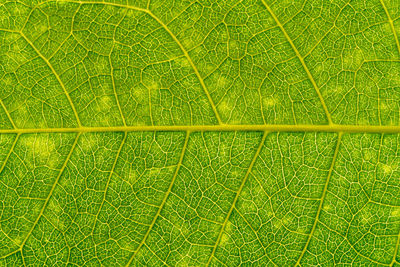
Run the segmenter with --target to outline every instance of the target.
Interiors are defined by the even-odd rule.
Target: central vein
[[[0,129],[0,134],[14,134],[41,133],[64,133],[73,132],[77,133],[92,132],[127,132],[150,131],[188,131],[192,132],[201,131],[257,131],[280,132],[332,132],[355,133],[400,133],[400,125],[394,126],[382,126],[352,125],[295,125],[273,124],[267,124],[263,125],[206,125],[158,126],[133,126],[91,127],[65,128],[39,128],[35,129],[31,128],[25,129]]]

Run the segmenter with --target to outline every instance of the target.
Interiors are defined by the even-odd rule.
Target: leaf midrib
[[[340,125],[336,124],[330,125],[309,125],[271,124],[238,125],[222,124],[224,125],[173,125],[169,126],[165,125],[155,126],[109,126],[89,127],[65,128],[27,128],[5,129],[0,129],[0,134],[18,134],[41,133],[73,133],[106,132],[145,132],[168,131],[187,131],[191,132],[214,131],[263,131],[274,132],[321,132],[364,133],[400,133],[400,125]]]

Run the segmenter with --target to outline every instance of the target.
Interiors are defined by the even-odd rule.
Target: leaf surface
[[[200,1],[123,0],[105,1],[51,0],[0,0],[0,266],[7,266],[294,266],[337,265],[400,266],[400,3],[395,0],[318,1],[314,0],[291,1],[248,0]]]

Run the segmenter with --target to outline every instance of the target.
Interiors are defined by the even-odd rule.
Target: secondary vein
[[[399,39],[396,32],[393,21],[387,8],[384,2],[384,0],[380,0],[382,6],[388,18],[388,21],[389,23],[394,36],[395,41],[400,57],[400,44]]]
[[[329,124],[333,124],[331,117],[331,115],[327,107],[324,99],[317,84],[316,83],[312,75],[303,58],[297,49],[292,40],[272,10],[269,6],[265,1],[266,0],[262,0],[263,5],[265,6],[272,17],[283,33],[285,37],[290,44],[295,53],[300,61],[302,65],[318,96],[320,101],[323,108]]]
[[[249,176],[255,163],[255,162],[259,155],[265,142],[266,137],[269,133],[265,131],[261,141],[260,142],[256,152],[252,160],[239,188],[234,199],[226,217],[221,228],[216,242],[214,246],[211,254],[206,265],[209,266],[219,244],[223,233],[232,212],[235,207],[237,201]]]
[[[126,5],[113,3],[104,2],[84,1],[62,0],[62,2],[66,2],[84,4],[100,4],[104,5],[130,9],[143,12],[147,14],[153,18],[171,37],[178,46],[188,61],[192,68],[207,98],[212,109],[219,124],[223,124],[223,123],[218,112],[215,104],[210,94],[198,69],[192,60],[189,54],[182,44],[168,27],[168,26],[149,10],[147,9]]]
[[[1,174],[5,167],[11,154],[14,150],[16,144],[20,136],[20,134],[18,134],[15,138],[9,151],[4,161],[2,166],[0,168],[0,174]]]
[[[91,234],[94,232],[99,215],[106,201],[106,195],[108,190],[112,175],[114,174],[115,168],[121,152],[126,141],[127,137],[127,134],[126,131],[119,147],[114,160],[110,173],[108,177],[106,185],[104,189],[104,193],[102,197],[102,200],[99,208],[96,214],[94,221],[94,223]]]
[[[58,82],[62,88],[65,94],[70,105],[75,116],[75,118],[79,127],[81,127],[81,123],[79,118],[78,113],[66,88],[64,84],[52,65],[36,47],[26,36],[22,31],[17,32],[23,37],[26,41],[34,50],[37,54],[46,64],[50,69]]]
[[[295,266],[299,266],[301,260],[306,252],[312,237],[315,231],[317,223],[318,223],[320,214],[321,213],[323,204],[327,193],[327,189],[333,172],[334,167],[338,154],[341,142],[342,137],[342,133],[339,133],[337,142],[334,154],[332,160],[331,164],[325,184],[323,190],[316,216],[312,228],[305,245],[295,265]]]
[[[161,203],[158,210],[151,223],[146,233],[138,247],[134,253],[133,253],[126,266],[130,266],[130,265],[137,254],[146,241],[151,231],[155,224],[155,223],[161,212],[171,191],[177,177],[180,168],[182,164],[188,143],[188,142],[190,134],[189,130],[186,134],[186,135],[184,143],[180,157],[173,177]]]
[[[58,175],[53,184],[47,197],[37,218],[26,236],[20,246],[20,250],[22,249],[25,244],[35,228],[43,214],[46,207],[50,200],[55,189],[70,159],[72,154],[74,151],[78,141],[80,134],[79,132],[76,136],[72,146],[63,165],[60,170]]]

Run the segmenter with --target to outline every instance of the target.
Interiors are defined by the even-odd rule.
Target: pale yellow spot
[[[152,81],[147,87],[151,90],[155,90],[159,89],[159,85],[158,82],[154,81]]]
[[[218,106],[218,110],[222,113],[224,114],[228,113],[231,109],[227,100],[223,100]]]
[[[181,58],[178,58],[174,61],[176,62],[178,66],[183,67],[190,67],[189,61],[184,57],[179,57]]]
[[[389,23],[385,23],[381,25],[383,31],[386,35],[385,36],[389,35],[393,35],[393,33],[391,27]]]
[[[138,176],[137,171],[131,169],[128,174],[127,179],[128,177],[128,182],[130,182],[132,184],[137,180]]]
[[[20,38],[19,34],[15,33],[9,33],[11,34],[7,34],[6,39],[6,40],[10,42],[10,43],[13,42],[19,38]]]
[[[194,42],[189,38],[187,38],[183,40],[182,43],[183,47],[187,47],[190,48],[194,46]]]
[[[400,217],[400,207],[395,208],[391,213],[391,216],[396,217]]]
[[[382,111],[385,111],[389,109],[387,104],[383,102],[381,102],[379,106]]]
[[[222,246],[226,245],[226,243],[227,243],[229,239],[228,235],[224,233],[221,237],[220,244]]]
[[[220,212],[216,217],[216,221],[223,221],[225,218]]]
[[[278,229],[282,227],[282,222],[279,220],[274,220],[273,223],[274,228],[277,228]]]
[[[113,101],[113,99],[111,97],[107,96],[103,96],[101,97],[100,97],[97,104],[94,109],[96,113],[99,113],[104,112],[109,110],[112,105]]]
[[[104,59],[99,59],[101,60],[97,60],[99,61],[95,63],[95,68],[97,72],[101,73],[105,73],[109,72],[108,70],[109,66],[107,61]]]
[[[57,206],[57,203],[53,201],[50,201],[49,206],[49,210],[54,211],[52,212],[57,213],[61,212],[62,209],[61,208],[58,204]]]
[[[103,96],[102,98],[101,96],[100,102],[101,100],[102,104],[109,106],[111,106],[113,102],[113,99],[111,97],[107,96]]]
[[[61,218],[58,216],[50,216],[52,217],[48,219],[52,221],[50,222],[55,225],[57,228],[61,229],[65,229],[66,227],[63,221],[59,219]]]
[[[206,69],[206,73],[209,73],[214,70],[215,67],[213,67],[215,66],[211,64],[207,64],[205,68]]]
[[[365,211],[364,211],[361,216],[361,219],[362,223],[368,223],[371,219],[371,214],[369,212]]]
[[[28,151],[32,151],[34,154],[35,158],[49,158],[53,156],[56,149],[55,143],[53,139],[48,137],[47,135],[33,135],[25,138],[21,138],[21,142],[20,140],[21,145],[25,147]]]
[[[239,177],[240,174],[241,176],[241,173],[237,170],[235,170],[231,172],[232,176],[235,177]]]
[[[358,63],[359,64],[363,62],[364,60],[364,56],[362,50],[359,48],[357,48],[354,52],[354,61]]]
[[[183,236],[187,236],[190,235],[189,230],[183,223],[177,220],[174,220],[176,226],[175,228],[180,231]]]
[[[104,10],[109,12],[112,13],[116,13],[115,7],[106,5],[104,6]]]
[[[345,69],[349,69],[354,70],[358,69],[362,63],[363,63],[364,59],[361,49],[357,48],[347,53],[346,54],[343,58],[343,64]]]
[[[152,176],[158,176],[160,172],[161,171],[157,168],[152,168],[151,170],[150,168],[149,175]]]
[[[81,142],[80,146],[84,152],[89,152],[94,150],[92,149],[96,147],[98,142],[97,138],[92,134],[90,134],[85,136],[87,138],[82,138],[82,144]]]
[[[13,117],[13,119],[16,125],[19,126],[25,125],[26,121],[26,119],[30,117],[28,110],[24,107],[20,107],[21,104],[24,104],[20,101],[18,101],[18,97],[11,105],[10,110],[16,110],[18,107],[18,116]]]
[[[129,251],[135,251],[133,250],[137,249],[137,244],[135,243],[129,242],[129,239],[127,239],[123,238],[119,239],[118,243],[120,247]],[[138,256],[140,254],[142,250],[139,250],[138,252]]]
[[[399,86],[400,84],[400,74],[397,72],[392,73],[394,74],[390,73],[392,74],[391,77],[390,77],[393,82],[393,83],[395,86]]]
[[[47,165],[50,167],[55,167],[58,165],[58,161],[59,162],[57,157],[51,156],[50,156],[47,161]]]
[[[232,223],[228,221],[225,227],[225,231],[228,232],[230,232],[232,229]]]
[[[46,128],[47,126],[46,121],[42,120],[41,120],[37,123],[39,129],[40,128]]]
[[[235,40],[231,40],[230,42],[229,40],[229,49],[231,50],[235,50],[239,48],[239,42]]]
[[[4,85],[8,86],[13,84],[12,78],[9,76],[8,76],[4,78],[3,81]]]
[[[136,124],[134,125],[139,126],[148,126],[146,122],[144,121],[138,121],[134,123]]]
[[[327,211],[331,211],[332,210],[332,206],[328,204],[323,206],[323,210]]]
[[[394,26],[395,30],[397,33],[400,32],[400,24],[398,23],[394,23]]]
[[[248,195],[247,191],[242,191],[240,196],[245,199],[246,199]],[[248,202],[246,201],[244,202],[243,203],[242,201],[241,206],[245,208],[245,209],[250,206]]]
[[[296,230],[297,232],[302,233],[306,233],[306,229],[302,227],[298,227]]]
[[[39,214],[40,211],[42,207],[40,206],[42,205],[36,204],[32,209],[32,211],[31,209],[32,214]]]
[[[147,88],[143,86],[139,86],[139,87],[132,88],[132,95],[136,102],[138,103],[142,103],[146,101],[148,101],[149,93],[149,89],[152,89],[149,87]]]
[[[290,222],[291,220],[287,218],[283,218],[282,222],[284,222],[282,223],[286,225],[290,224]]]
[[[358,122],[359,125],[368,125],[369,123],[369,121],[367,119],[363,118],[361,119],[359,119]]]
[[[293,216],[292,214],[288,214],[282,219],[282,223],[286,225],[292,224],[291,223],[293,220]]]
[[[345,89],[344,86],[340,85],[338,85],[333,88],[332,89],[333,92],[338,93],[342,93],[344,90]]]
[[[387,174],[389,174],[393,172],[397,167],[398,166],[393,166],[385,164],[382,164],[382,168],[384,173]]]
[[[314,68],[315,73],[319,73],[323,71],[323,65],[321,64],[317,64]]]
[[[225,86],[226,86],[226,85],[228,81],[226,77],[224,76],[220,76],[217,82],[217,87],[222,88]]]
[[[38,27],[38,32],[42,32],[42,33],[48,30],[48,26],[43,24]]]
[[[17,62],[17,64],[21,64],[27,61],[27,60],[24,54],[22,54],[20,50],[14,50],[14,48],[11,48],[13,49],[5,53],[6,57],[7,57],[13,60],[9,61],[6,61],[8,62],[4,65],[6,66],[10,69],[13,70],[17,67],[19,67],[13,62]],[[16,49],[18,49],[17,47]]]
[[[189,266],[190,258],[191,256],[188,251],[186,254],[182,255],[181,255],[178,265],[181,266]],[[192,250],[191,253],[197,253],[193,251],[195,250]],[[197,254],[193,254],[195,255]]]
[[[126,15],[127,18],[133,18],[137,16],[138,14],[138,12],[136,11],[128,11]]]
[[[36,152],[40,154],[42,156],[48,157],[52,155],[55,150],[55,144],[53,139],[49,138],[41,138],[36,142],[35,143],[35,148],[34,146],[35,152]]]
[[[274,97],[267,97],[269,98],[265,98],[263,101],[264,107],[270,107],[275,106],[278,102],[278,100]]]
[[[23,241],[23,239],[19,236],[18,236],[14,239],[13,240],[16,244],[21,245]]]
[[[365,161],[368,161],[372,159],[373,155],[371,152],[372,151],[366,150],[364,150],[363,153],[363,157]]]
[[[182,10],[178,8],[172,8],[170,9],[171,17],[176,17],[184,10]],[[189,15],[186,15],[189,13],[186,11],[182,12],[185,14],[185,17]]]
[[[291,0],[281,0],[280,3],[280,5],[286,8],[291,6],[292,4],[293,6],[293,1]]]

